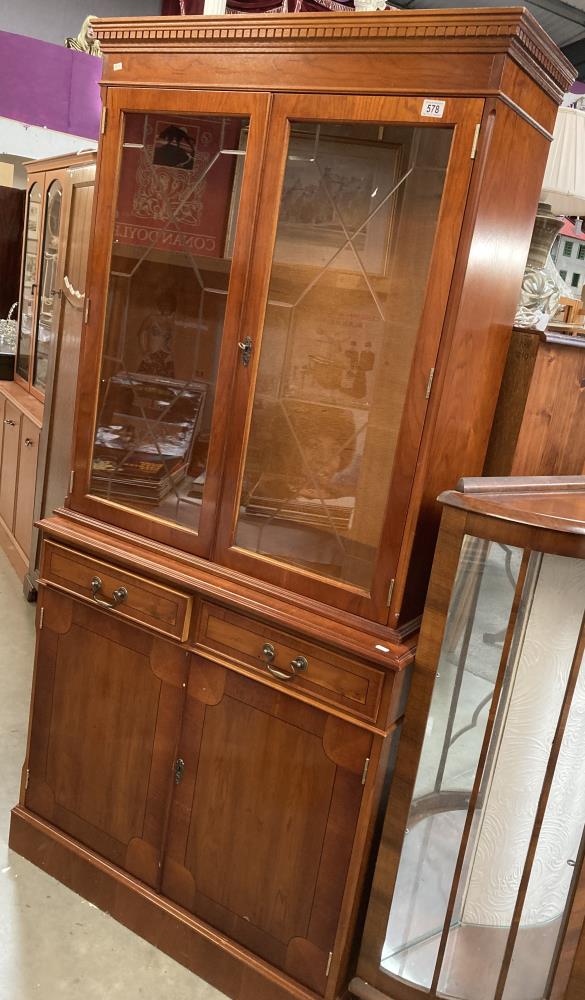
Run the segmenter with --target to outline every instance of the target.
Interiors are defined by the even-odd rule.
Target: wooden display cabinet
[[[346,991],[371,842],[395,734],[402,715],[439,514],[434,498],[463,472],[481,472],[557,106],[573,75],[570,67],[528,14],[519,10],[96,20],[104,55],[104,111],[87,293],[89,305],[81,356],[72,485],[66,508],[43,522],[39,622],[30,747],[11,828],[12,846],[238,1000],[333,999]]]
[[[25,578],[25,594],[34,600],[39,553],[38,533],[32,523],[63,503],[69,489],[74,408],[80,340],[85,299],[85,282],[96,156],[95,151],[28,162],[26,166],[28,176],[16,361],[14,382],[0,382],[0,405],[5,408],[2,439],[0,443],[0,540],[20,578]]]
[[[96,152],[85,152],[70,157],[57,172],[57,182],[63,184],[63,213],[60,226],[61,240],[58,252],[57,274],[58,278],[58,305],[54,306],[51,330],[52,341],[47,360],[44,406],[34,493],[33,521],[37,522],[62,505],[69,491],[73,444],[73,422],[83,321],[86,308],[86,276],[96,168]],[[35,595],[40,563],[40,532],[33,524],[28,567],[24,582],[25,594],[29,600]],[[39,164],[29,165],[30,177],[38,176]],[[49,190],[51,183],[47,172],[44,189]],[[44,161],[47,168],[51,161]]]
[[[96,154],[90,151],[33,161],[26,164],[27,177],[25,229],[19,305],[18,334],[14,381],[43,403],[46,394],[52,345],[55,337],[58,300],[63,296],[63,283],[65,275],[65,252],[69,235],[70,216],[74,200],[73,188],[79,180],[78,169],[85,175],[95,162]],[[89,217],[84,224],[89,229]]]
[[[473,1000],[579,1000],[585,989],[585,785],[582,766],[585,692],[585,476],[463,479],[456,490],[441,495],[444,512],[415,663],[411,692],[379,847],[357,975],[349,985],[356,1000],[417,1000],[450,997]]]

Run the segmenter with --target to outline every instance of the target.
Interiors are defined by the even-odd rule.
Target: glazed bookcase
[[[437,528],[439,491],[482,467],[557,106],[573,70],[527,13],[495,11],[100,20],[95,25],[104,53],[103,110],[70,491],[65,508],[43,522],[38,640],[30,738],[20,804],[13,813],[11,844],[235,998],[342,996],[351,975],[371,845],[394,736],[400,725]]]

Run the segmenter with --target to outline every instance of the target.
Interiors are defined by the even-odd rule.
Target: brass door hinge
[[[390,582],[387,597],[386,605],[389,607],[391,603],[394,588],[395,584],[395,579],[393,578]]]
[[[87,324],[89,320],[90,310],[90,302],[91,302],[90,298],[86,295],[85,299],[84,310],[84,323]]]
[[[103,105],[101,115],[100,130],[100,134],[104,135],[107,125],[107,107]]]
[[[326,970],[326,977],[330,976],[329,975],[332,962],[333,952],[329,952],[329,953]]]
[[[44,613],[44,607],[43,605],[40,609],[39,616],[39,630],[43,629]]]
[[[25,785],[25,790],[29,789],[28,788],[29,783],[30,771],[29,769],[26,770]]]
[[[368,757],[365,761],[363,770],[362,775],[362,779],[361,781],[362,785],[365,785],[366,780],[368,772],[370,762],[370,758]]]
[[[480,131],[481,125],[479,122],[475,127],[474,137],[473,140],[471,154],[471,159],[475,159],[478,142]]]
[[[435,370],[433,366],[430,370],[427,382],[425,393],[425,399],[429,399],[430,397]]]
[[[71,493],[73,492],[74,484],[75,471],[71,469],[70,475],[69,488],[69,492]]]

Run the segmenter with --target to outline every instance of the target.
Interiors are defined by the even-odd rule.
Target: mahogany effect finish
[[[557,106],[573,78],[573,70],[525,10],[496,9],[336,14],[114,19],[93,22],[104,53],[102,126],[80,365],[71,485],[66,507],[43,519],[38,642],[29,748],[11,828],[11,846],[237,1000],[336,1000],[347,995],[363,916],[370,858],[401,722],[438,525],[437,493],[482,469]]]

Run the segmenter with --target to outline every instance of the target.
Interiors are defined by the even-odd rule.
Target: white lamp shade
[[[560,106],[555,126],[554,135],[549,154],[540,199],[550,205],[553,212],[559,215],[580,216],[585,214],[585,111]]]

